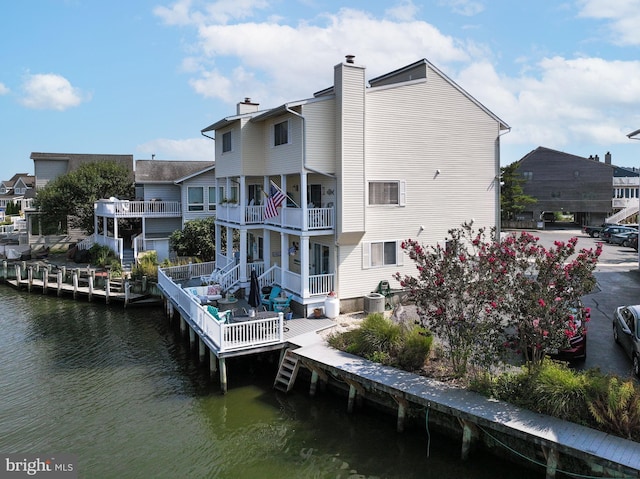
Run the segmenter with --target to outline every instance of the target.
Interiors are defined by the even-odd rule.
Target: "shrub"
[[[390,354],[394,352],[399,344],[401,332],[400,326],[388,319],[381,313],[374,313],[367,316],[360,327],[360,343],[362,347],[362,353],[367,358],[377,352],[384,352]]]
[[[157,251],[148,251],[138,256],[138,263],[132,270],[132,277],[139,279],[145,276],[152,281],[156,281],[158,276],[158,266]]]
[[[88,252],[89,256],[89,261],[93,264],[99,267],[105,267],[111,264],[113,260],[117,260],[116,254],[112,249],[107,246],[101,245],[96,243],[91,246]]]
[[[587,406],[590,412],[595,420],[605,431],[636,441],[640,440],[640,391],[634,384],[632,380],[622,381],[615,377],[611,377],[609,381],[607,390]]]
[[[588,377],[581,373],[571,370],[565,363],[549,360],[544,362],[536,377],[532,390],[534,401],[537,405],[537,410],[546,414],[576,422],[583,423],[588,420],[587,403]]]
[[[398,366],[402,369],[412,371],[421,369],[424,365],[430,353],[433,340],[433,336],[426,329],[416,326],[408,331],[405,337],[398,349],[397,356]]]

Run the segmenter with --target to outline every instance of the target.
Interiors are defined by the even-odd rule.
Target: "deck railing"
[[[196,297],[186,291],[178,284],[173,281],[174,275],[182,275],[188,270],[181,267],[158,268],[158,286],[163,293],[178,309],[183,318],[197,329],[197,333],[202,337],[203,341],[213,344],[218,352],[225,352],[256,347],[284,342],[284,317],[281,312],[274,318],[250,320],[231,324],[219,323],[208,313],[206,308],[196,301]]]
[[[182,216],[182,212],[181,203],[177,201],[140,201],[118,200],[107,200],[103,199],[95,202],[95,214],[99,216],[114,217],[171,217]]]

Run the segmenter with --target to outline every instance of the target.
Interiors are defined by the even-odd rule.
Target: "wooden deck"
[[[373,389],[419,405],[453,415],[464,421],[468,421],[484,430],[501,432],[554,451],[621,472],[629,477],[640,477],[640,444],[556,418],[519,408],[507,403],[486,398],[482,395],[414,374],[378,364],[329,347],[322,342],[313,342],[292,351],[305,365],[326,370],[339,377],[363,385],[365,389]]]

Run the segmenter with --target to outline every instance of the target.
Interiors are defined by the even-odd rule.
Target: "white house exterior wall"
[[[476,226],[495,226],[496,193],[495,189],[496,141],[499,131],[499,123],[438,75],[431,71],[428,80],[407,85],[372,89],[367,92],[366,115],[366,180],[393,180],[404,181],[406,186],[406,206],[365,206],[366,231],[361,243],[354,247],[340,246],[338,261],[340,268],[338,289],[343,299],[363,296],[363,284],[366,291],[374,291],[380,280],[387,280],[394,286],[398,286],[391,277],[396,271],[415,275],[415,264],[402,254],[401,265],[370,268],[363,264],[363,248],[371,241],[401,241],[408,238],[417,238],[426,245],[434,245],[446,238],[449,229],[473,218]],[[365,191],[364,205],[368,202]],[[420,232],[421,224],[426,228]]]
[[[335,119],[335,99],[330,98],[323,101],[314,102],[304,105],[302,112],[305,118],[306,126],[306,162],[309,167],[317,171],[333,174],[336,172],[335,147],[336,136]]]
[[[279,117],[262,122],[263,126],[263,150],[266,155],[265,168],[265,172],[268,176],[292,173],[299,173],[302,165],[302,133],[301,120],[297,117],[291,114],[287,114]],[[274,140],[273,131],[274,125],[287,120],[289,121],[288,137],[289,143],[284,145],[274,146]]]
[[[219,159],[216,163],[216,176],[225,178],[224,177],[239,175],[241,171],[242,145],[241,136],[246,143],[240,129],[243,122],[240,120],[233,123],[231,127],[216,131],[215,151],[215,158]],[[223,143],[222,138],[226,132],[231,132],[232,149],[228,152],[222,152],[222,147]]]
[[[67,173],[68,162],[63,160],[48,160],[34,160],[34,171],[36,178],[36,188],[43,188],[49,181]]]

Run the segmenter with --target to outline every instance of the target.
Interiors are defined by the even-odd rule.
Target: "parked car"
[[[629,243],[628,246],[635,249],[637,252],[638,248],[638,233],[632,233],[629,238],[628,243]]]
[[[609,238],[609,243],[612,244],[624,246],[628,246],[628,242],[630,235],[634,235],[633,234],[637,235],[637,232],[631,231],[625,231],[625,232],[614,234]]]
[[[633,373],[640,378],[640,305],[631,305],[629,306],[621,306],[615,309],[613,320],[613,334],[615,342],[621,345],[624,351],[631,357]]]
[[[610,239],[613,234],[617,234],[625,232],[633,232],[638,230],[630,227],[622,226],[607,226],[601,231],[600,236],[601,239],[608,243],[610,242]]]
[[[594,238],[599,238],[603,229],[609,226],[617,226],[617,223],[604,223],[597,226],[592,226],[586,225],[582,227],[582,232]]]
[[[571,309],[575,319],[574,320],[576,328],[574,336],[570,338],[570,346],[566,348],[550,354],[550,357],[564,361],[582,361],[586,359],[587,349],[587,323],[590,318],[590,309],[583,306],[582,302],[578,302],[576,306]]]

